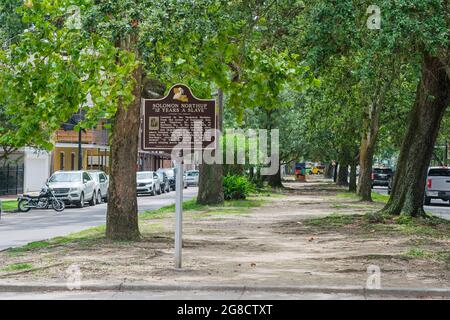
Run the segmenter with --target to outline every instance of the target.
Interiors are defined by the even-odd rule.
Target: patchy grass
[[[17,200],[10,200],[6,201],[2,201],[2,210],[7,211],[13,211],[18,209],[18,204]]]
[[[445,262],[445,263],[450,265],[450,251],[440,251],[436,253],[435,254],[435,255],[437,259]]]
[[[345,215],[334,213],[330,215],[322,218],[314,218],[303,221],[305,225],[317,227],[321,228],[330,229],[344,226],[352,224],[359,220],[361,217],[361,215]]]
[[[139,215],[139,219],[147,220],[148,219],[159,219],[163,218],[166,214],[175,212],[175,204],[174,204],[163,207],[162,207],[156,210],[153,210],[147,211]],[[204,207],[205,206],[199,205],[196,202],[196,198],[194,198],[183,202],[183,210],[186,211],[198,210]]]
[[[153,222],[151,223],[141,223],[140,226],[140,231],[142,235],[160,233],[162,233],[166,231],[162,223]]]
[[[442,261],[448,264],[450,264],[450,251],[437,251],[435,252],[418,247],[413,247],[409,249],[404,254],[405,257],[417,259],[432,260]]]
[[[360,197],[355,193],[349,192],[345,192],[343,193],[338,193],[336,196],[336,198],[343,199],[350,199],[358,201],[360,200]],[[374,202],[378,202],[387,203],[390,197],[389,195],[380,194],[375,192],[372,192],[372,199]]]
[[[233,200],[225,201],[224,204],[215,206],[197,204],[195,198],[187,201],[183,202],[183,211],[187,213],[193,213],[193,218],[200,218],[212,215],[227,214],[239,214],[248,213],[250,208],[258,207],[264,204],[266,200],[255,197],[251,197],[241,200]],[[147,211],[140,215],[140,219],[146,220],[153,219],[160,219],[171,213],[175,213],[175,205],[170,205],[157,210]]]
[[[338,232],[353,232],[373,234],[378,233],[386,234],[393,233],[398,233],[415,236],[442,239],[450,239],[450,221],[445,220],[437,217],[415,218],[410,216],[394,216],[375,214],[372,213],[363,215],[355,214],[339,214],[335,213],[325,217],[304,220],[302,224],[321,229],[337,229]]]
[[[16,263],[7,266],[1,269],[0,268],[0,272],[5,272],[18,271],[32,269],[33,267],[33,265],[28,263]]]
[[[265,186],[261,187],[255,187],[254,192],[253,190],[252,195],[257,196],[269,197],[276,198],[281,198],[285,196],[285,189],[283,188],[273,188],[269,186]]]
[[[267,201],[263,199],[248,197],[250,198],[248,198],[244,200],[235,200],[225,201],[225,202],[223,206],[226,207],[246,208],[250,208],[262,206]]]
[[[329,207],[336,209],[349,209],[354,208],[354,205],[350,205],[346,204],[345,205],[341,204],[333,204]]]
[[[341,199],[348,199],[359,200],[359,198],[355,193],[349,192],[342,192],[344,193],[340,193],[336,194],[336,198]]]
[[[19,254],[37,250],[52,247],[58,246],[73,242],[86,243],[94,240],[99,239],[104,237],[105,229],[107,227],[103,226],[95,227],[91,228],[75,233],[70,234],[66,236],[61,237],[57,237],[47,240],[32,242],[24,246],[16,248],[10,248],[7,252],[11,254]]]
[[[415,248],[411,248],[404,254],[408,257],[415,258],[424,258],[431,257],[433,254],[424,250],[423,249],[414,247]]]
[[[372,200],[376,202],[380,202],[387,203],[390,197],[389,195],[380,194],[375,192],[372,192]]]

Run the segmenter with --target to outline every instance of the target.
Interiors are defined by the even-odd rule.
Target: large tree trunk
[[[283,188],[282,179],[281,180],[281,175],[280,164],[277,173],[273,175],[267,176],[267,179],[266,177],[269,186],[273,188]]]
[[[360,196],[363,201],[372,201],[371,193],[372,191],[372,165],[374,152],[374,148],[370,146],[370,143],[366,137],[364,137],[361,142],[360,151],[360,171],[357,190],[357,194]]]
[[[199,165],[199,184],[197,199],[197,203],[203,205],[216,205],[224,203],[224,197],[222,181],[223,173],[223,164],[207,164],[203,163]],[[219,89],[218,93],[219,113],[219,130],[223,131],[223,92]],[[218,143],[218,147],[220,148],[220,143]]]
[[[348,186],[348,165],[343,163],[340,163],[339,166],[338,171],[337,182],[336,180],[337,185],[344,186]]]
[[[350,166],[350,176],[349,191],[352,192],[356,192],[357,188],[357,180],[356,176],[357,174],[357,163],[353,162]]]
[[[332,164],[331,163],[327,163],[325,167],[324,173],[324,177],[328,179],[334,178],[333,177],[333,172],[334,168]]]
[[[400,153],[391,196],[383,211],[393,215],[404,214],[414,216],[420,216],[425,214],[423,208],[424,192],[427,174],[427,168],[431,159],[432,153],[443,115],[450,102],[450,80],[444,66],[438,58],[425,55],[422,65],[422,73],[421,80],[417,88],[416,99],[414,106],[410,113],[407,132]]]
[[[357,193],[363,201],[372,201],[371,193],[372,191],[372,164],[379,128],[379,119],[380,111],[377,105],[373,104],[369,110],[368,118],[364,120],[366,129],[361,140],[360,149],[360,171],[357,190]]]
[[[254,168],[252,165],[249,169],[249,180],[252,181],[254,180],[254,174],[255,176],[254,172]]]
[[[115,116],[112,122],[112,130],[110,144],[111,151],[110,178],[106,225],[106,237],[110,239],[121,240],[137,240],[140,236],[138,222],[138,210],[136,194],[136,175],[138,148],[140,119],[142,72],[142,68],[140,65],[135,71],[133,75],[135,86],[133,91],[134,99],[133,103],[127,107],[120,103]],[[129,39],[124,45],[127,51],[134,46]]]
[[[337,161],[333,167],[333,182],[335,182],[336,184],[338,177],[338,168],[339,164]]]
[[[385,81],[378,87],[370,104],[363,121],[363,133],[360,145],[359,156],[360,171],[358,183],[357,193],[363,201],[372,201],[371,192],[372,194],[372,168],[373,158],[378,138],[380,118],[385,101],[386,94],[390,88],[392,83],[397,76],[397,72],[394,65],[392,73],[387,73]]]
[[[223,165],[219,164],[200,164],[199,169],[199,187],[197,199],[197,203],[204,205],[213,205],[222,204],[224,201],[224,196],[222,183],[223,169]]]

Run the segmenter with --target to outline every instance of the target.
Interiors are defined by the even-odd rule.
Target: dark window
[[[60,155],[60,170],[64,170],[65,168],[64,163],[65,165],[65,156],[64,152],[61,152]]]
[[[89,173],[88,175],[85,171],[83,174],[83,180],[86,181],[90,181],[91,179],[89,175]]]
[[[450,176],[450,169],[446,168],[441,168],[437,169],[430,169],[428,176]]]
[[[75,153],[71,153],[71,170],[75,170]]]
[[[392,174],[392,169],[382,169],[376,168],[378,169],[373,169],[373,173],[378,174]]]

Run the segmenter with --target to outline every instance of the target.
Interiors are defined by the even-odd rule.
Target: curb
[[[450,288],[394,288],[368,289],[362,286],[334,287],[310,286],[275,286],[255,285],[251,286],[237,285],[192,285],[188,284],[182,285],[158,285],[143,283],[118,283],[114,284],[87,284],[82,286],[80,291],[222,291],[257,292],[261,291],[268,292],[299,293],[312,293],[357,294],[364,296],[374,296],[386,295],[391,296],[436,297],[450,297]],[[22,293],[27,292],[55,292],[72,291],[64,284],[0,284],[0,292],[18,292]]]

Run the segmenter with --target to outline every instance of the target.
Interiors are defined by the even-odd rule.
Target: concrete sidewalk
[[[257,285],[251,286],[206,284],[202,285],[195,284],[173,285],[158,285],[146,283],[82,283],[80,290],[69,290],[67,284],[55,283],[56,284],[32,283],[0,282],[0,299],[10,299],[23,297],[59,299],[110,299],[127,297],[133,299],[229,299],[233,300],[240,299],[345,299],[450,299],[450,288],[441,289],[419,288],[392,288],[370,289],[358,286],[336,287],[310,286],[267,286]]]

